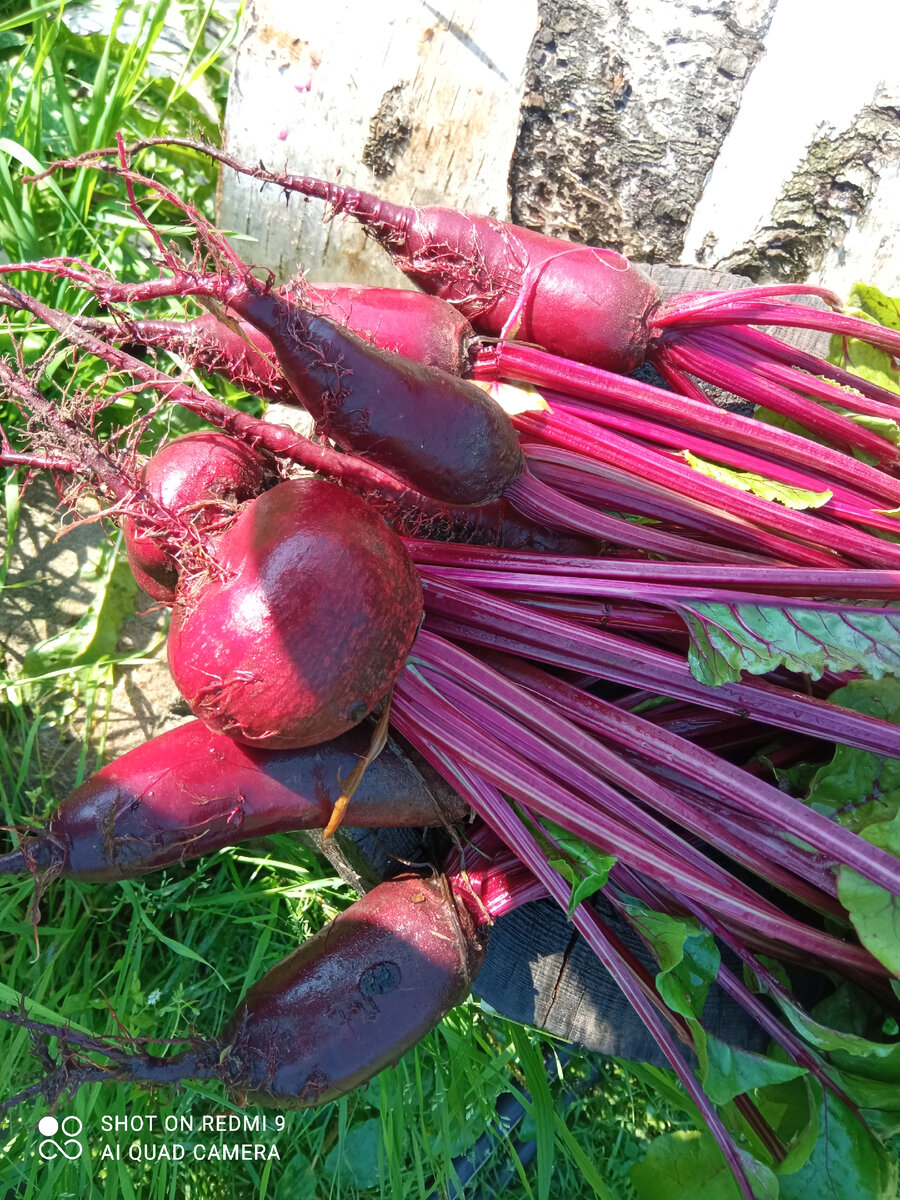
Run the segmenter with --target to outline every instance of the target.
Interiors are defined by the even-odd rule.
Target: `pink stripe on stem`
[[[891,330],[869,321],[836,312],[823,311],[799,305],[777,304],[755,301],[750,290],[743,292],[730,293],[731,303],[717,308],[670,310],[653,318],[654,328],[662,330],[680,330],[686,327],[737,324],[806,328],[856,338],[895,356],[900,355],[900,331]]]
[[[699,437],[657,420],[645,420],[635,416],[606,409],[597,404],[565,397],[558,393],[546,392],[545,396],[555,409],[605,428],[612,428],[628,436],[667,447],[674,453],[685,450],[716,464],[758,474],[766,478],[815,492],[831,491],[834,498],[815,510],[817,516],[839,511],[872,519],[873,524],[883,521],[888,522],[884,527],[900,533],[900,520],[880,516],[873,510],[874,498],[828,478],[824,473],[801,471],[772,456],[748,453],[730,442]]]
[[[771,382],[803,394],[856,412],[890,420],[900,420],[900,395],[895,396],[892,404],[866,396],[855,395],[838,385],[773,360],[765,354],[730,336],[730,330],[707,330],[688,335],[681,344],[699,346],[733,363],[742,365]]]
[[[535,413],[517,416],[514,422],[521,431],[541,437],[560,447],[634,473],[653,482],[697,498],[777,533],[804,540],[793,554],[813,555],[804,559],[812,565],[825,565],[834,558],[824,548],[831,549],[868,565],[881,565],[886,561],[900,563],[900,545],[886,551],[884,540],[822,521],[806,512],[796,512],[701,475],[685,463],[674,462],[669,456],[644,448],[608,430],[601,433],[587,421],[557,413]],[[824,549],[811,552],[809,543]]]
[[[819,570],[764,566],[717,567],[692,563],[669,563],[598,558],[582,558],[450,543],[408,541],[404,542],[414,561],[421,564],[470,567],[474,569],[517,569],[530,573],[680,585],[698,584],[764,593],[813,597],[817,595],[839,595],[843,597],[900,599],[900,571],[865,569]]]
[[[760,561],[759,556],[734,549],[719,547],[610,516],[562,494],[537,480],[526,468],[525,472],[505,489],[504,496],[522,516],[557,529],[569,529],[630,547],[675,558],[683,558],[718,563],[751,563]]]

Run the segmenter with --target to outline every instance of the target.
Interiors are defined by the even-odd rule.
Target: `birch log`
[[[424,0],[333,0],[331,4],[286,6],[277,0],[249,0],[229,97],[226,131],[227,144],[236,156],[297,172],[342,179],[401,203],[453,203],[503,218],[509,214],[508,175],[519,124],[526,58],[537,27],[537,0],[517,0],[515,20],[506,4],[456,0],[452,5]],[[257,246],[245,256],[272,268],[282,280],[302,267],[312,280],[349,280],[400,286],[402,278],[352,222],[323,223],[323,206],[292,201],[288,208],[281,193],[225,174],[220,219],[224,227],[256,239]]]
[[[482,0],[381,0],[335,0],[330,6],[286,6],[275,0],[249,0],[229,102],[225,136],[235,154],[276,167],[331,176],[404,203],[446,203],[503,217],[579,241],[612,246],[638,260],[718,267],[757,279],[821,280],[844,290],[861,277],[895,294],[900,290],[900,7],[895,0],[859,0],[853,5],[795,0],[520,0],[515,6]],[[302,266],[311,277],[399,283],[397,275],[358,229],[347,221],[324,223],[322,205],[298,203],[225,174],[220,215],[225,226],[257,241],[247,256],[286,277]]]

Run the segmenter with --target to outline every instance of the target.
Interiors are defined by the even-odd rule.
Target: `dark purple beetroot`
[[[515,429],[500,405],[469,381],[381,349],[327,319],[288,302],[272,292],[235,286],[227,292],[227,308],[270,338],[285,376],[315,420],[319,432],[347,452],[365,457],[432,498],[449,505],[481,505],[497,497],[523,470],[524,460]]]
[[[252,986],[222,1037],[226,1048],[220,1060],[226,1082],[241,1104],[300,1109],[322,1104],[348,1093],[385,1068],[394,1064],[468,994],[485,955],[486,932],[440,880],[405,876],[381,884],[351,906]]]
[[[299,750],[265,751],[243,746],[195,721],[170,731],[138,747],[97,772],[58,806],[44,830],[23,836],[19,850],[0,857],[0,875],[31,870],[94,880],[131,878],[259,835],[325,827],[344,782],[371,745],[371,729],[364,723],[328,743]],[[436,776],[425,779],[393,738],[366,770],[345,814],[344,824],[372,827],[419,827],[463,818],[467,809],[459,797]]]
[[[277,476],[269,462],[245,443],[225,434],[211,431],[187,434],[165,445],[146,462],[141,474],[141,481],[151,497],[169,511],[187,518],[200,531],[213,532],[217,526],[233,517],[239,505],[256,496],[276,482]],[[178,578],[178,564],[151,529],[142,529],[130,516],[121,523],[129,562],[136,581],[154,600],[173,602]]]
[[[171,675],[193,712],[213,730],[267,749],[297,748],[330,740],[360,722],[390,690],[414,640],[423,611],[419,577],[400,539],[362,499],[335,484],[307,478],[283,482],[247,505],[217,544],[215,577],[190,579],[178,592],[168,644]]]
[[[425,293],[402,289],[319,283],[303,292],[306,300],[318,312],[384,350],[395,352],[416,362],[457,375],[471,374],[471,355],[479,340],[469,323],[455,307]],[[189,320],[175,318],[135,320],[122,329],[117,325],[99,323],[99,333],[116,341],[127,340],[172,351],[211,372],[222,375],[247,391],[277,402],[297,405],[297,396],[284,377],[270,339],[246,322],[225,322],[210,311]]]

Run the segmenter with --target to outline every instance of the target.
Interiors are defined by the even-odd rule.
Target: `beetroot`
[[[221,1063],[229,1087],[242,1104],[300,1108],[326,1103],[358,1087],[382,1069],[394,1064],[455,1006],[467,996],[484,957],[487,936],[442,880],[405,876],[381,884],[351,906],[252,986],[223,1035],[225,1050]]]
[[[305,292],[305,301],[321,315],[354,332],[377,347],[458,376],[471,373],[473,351],[479,342],[470,324],[458,310],[438,298],[410,290],[337,284],[318,284]],[[270,340],[247,322],[225,322],[209,311],[192,319],[149,319],[132,321],[123,326],[98,322],[94,328],[98,336],[170,350],[214,373],[221,374],[249,392],[280,403],[297,404],[297,396],[285,380]]]
[[[448,373],[381,350],[332,322],[267,291],[203,279],[190,282],[183,278],[176,281],[180,294],[203,293],[211,287],[226,294],[229,308],[270,339],[287,380],[315,420],[320,433],[345,450],[369,458],[434,499],[450,505],[479,505],[495,498],[522,472],[524,461],[515,431],[504,410],[477,386]]]
[[[264,751],[242,746],[230,738],[212,733],[198,720],[171,730],[132,750],[94,774],[60,804],[43,830],[23,835],[19,849],[0,858],[0,874],[35,872],[94,880],[130,878],[255,837],[272,833],[324,827],[348,777],[368,750],[372,732],[363,724],[328,743],[300,750]],[[427,781],[393,738],[367,768],[344,814],[344,824],[372,827],[419,827],[460,819],[467,809],[453,791],[429,770]]]
[[[186,517],[197,528],[212,533],[218,523],[233,516],[240,504],[258,495],[277,480],[277,475],[268,461],[242,441],[217,432],[195,432],[169,442],[147,461],[141,473],[141,481],[149,496],[170,512]],[[179,567],[173,556],[153,533],[130,516],[123,520],[122,525],[129,562],[136,581],[154,600],[173,602]]]
[[[171,676],[194,713],[213,730],[270,749],[309,746],[334,738],[362,720],[389,691],[414,640],[422,614],[421,584],[401,541],[363,500],[336,485],[310,478],[283,482],[247,505],[217,545],[215,577],[193,578],[178,590],[168,645]]]
[[[438,368],[454,375],[470,374],[472,353],[477,347],[477,336],[468,321],[458,310],[437,297],[414,291],[395,288],[317,283],[309,288],[309,300],[323,315],[365,338],[381,349],[392,351],[421,364]]]
[[[71,1094],[83,1083],[93,1081],[169,1084],[189,1079],[220,1079],[238,1104],[301,1108],[322,1104],[347,1093],[397,1061],[467,995],[484,958],[489,910],[458,875],[454,891],[445,877],[423,878],[407,874],[381,884],[362,897],[264,976],[250,989],[222,1035],[216,1039],[192,1039],[184,1053],[162,1059],[144,1052],[126,1053],[105,1039],[87,1037],[64,1028],[30,1020],[18,1012],[0,1012],[0,1018],[58,1038],[60,1047],[69,1047],[67,1059],[39,1087],[49,1093],[66,1089]],[[76,1067],[70,1050],[73,1044],[112,1059],[103,1068],[90,1061]],[[33,1089],[0,1105],[1,1114],[38,1089]],[[494,901],[498,911],[509,905],[501,891]],[[526,877],[522,900],[535,893]]]

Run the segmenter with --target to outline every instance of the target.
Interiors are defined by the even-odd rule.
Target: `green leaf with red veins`
[[[690,634],[689,665],[694,678],[710,686],[739,681],[742,673],[765,674],[780,666],[818,679],[826,669],[838,672],[860,669],[877,680],[887,674],[900,675],[900,606],[885,606],[880,612],[867,612],[851,605],[836,610],[740,602],[726,603],[697,601],[672,605],[686,623]]]
[[[819,1134],[811,1153],[799,1169],[786,1173],[778,1170],[779,1200],[895,1200],[897,1193],[897,1163],[878,1140],[865,1127],[851,1110],[831,1095],[823,1096],[821,1087],[812,1084],[818,1099]],[[764,1116],[771,1120],[774,1114],[767,1103],[761,1101],[760,1107]],[[780,1088],[765,1095],[777,1094]],[[776,1133],[782,1129],[775,1123]]]

